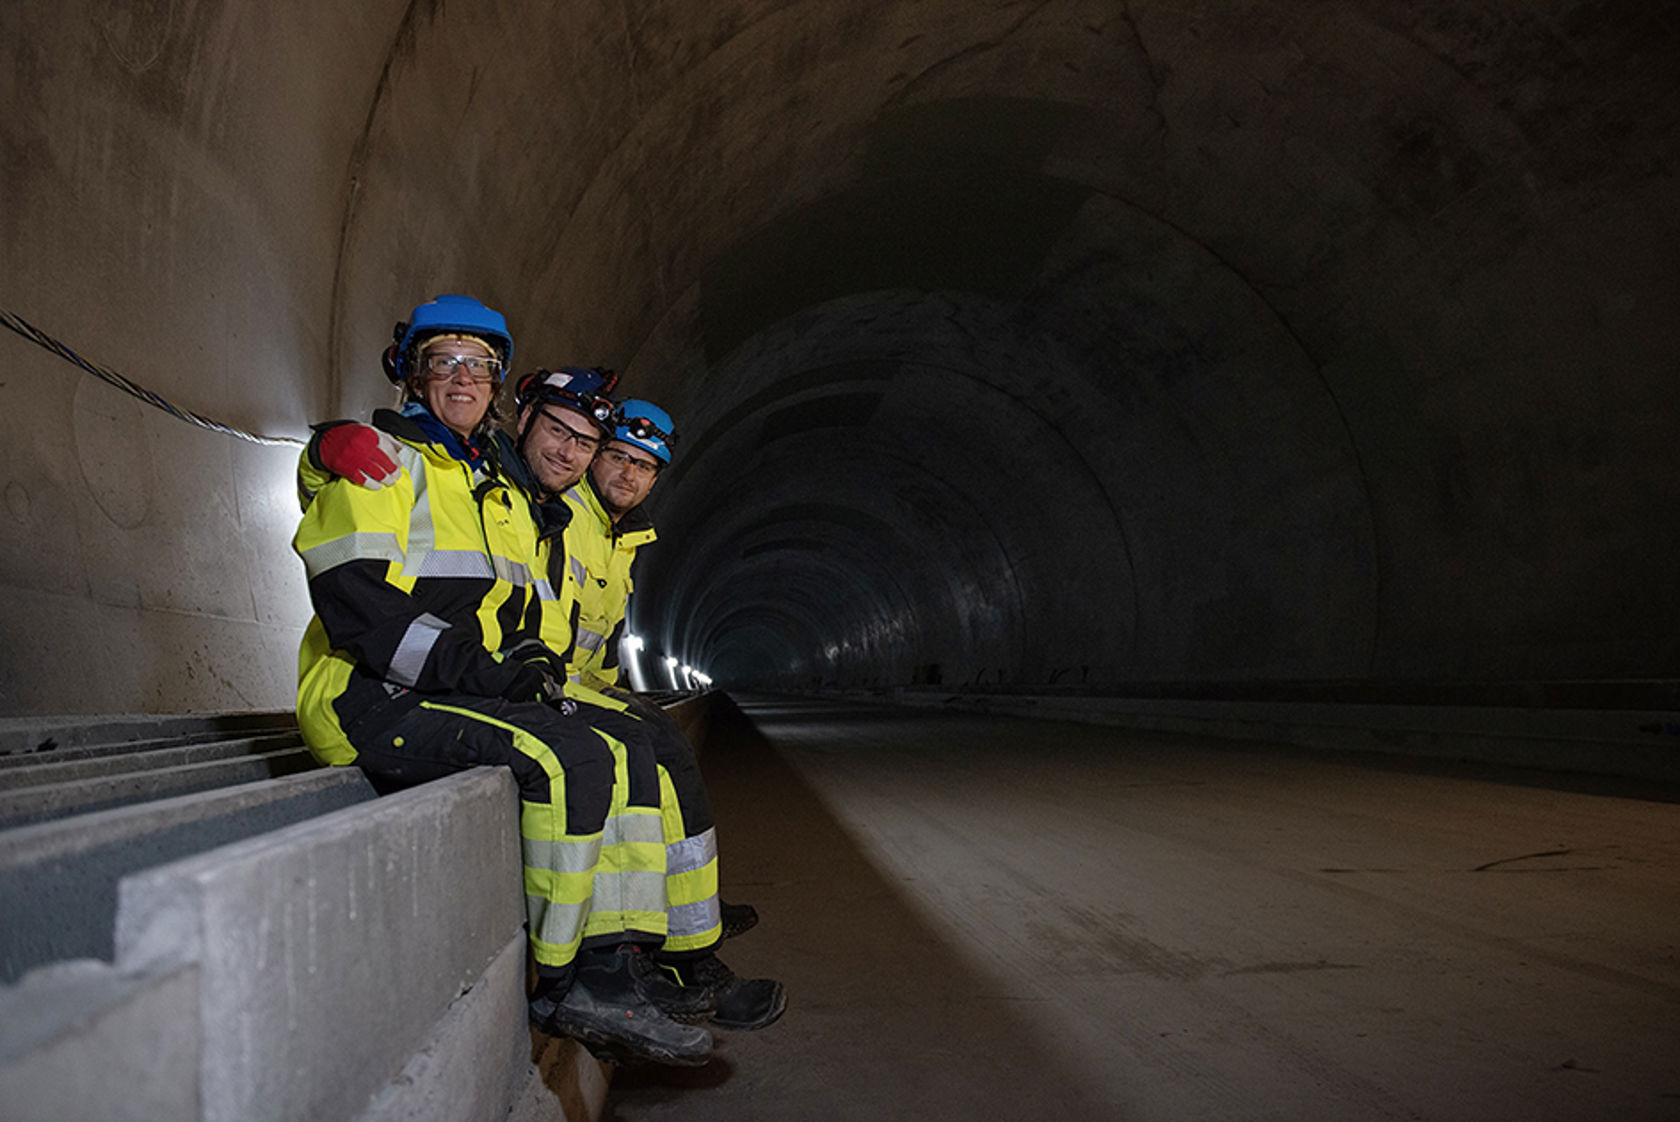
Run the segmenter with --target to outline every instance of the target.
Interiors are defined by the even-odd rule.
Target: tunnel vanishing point
[[[1673,676],[1680,630],[1680,377],[1680,8],[1628,0],[1157,3],[1153,0],[722,0],[716,3],[164,0],[12,0],[0,7],[0,307],[176,405],[255,432],[300,438],[309,423],[390,403],[377,358],[397,317],[438,292],[470,292],[506,313],[517,342],[514,368],[600,363],[677,416],[682,441],[651,502],[662,540],[643,562],[632,620],[653,657],[681,657],[728,686],[821,688],[914,685],[1120,690],[1153,684],[1654,679]],[[289,708],[308,597],[293,553],[295,446],[261,446],[181,423],[10,332],[1,334],[0,710],[21,714]]]

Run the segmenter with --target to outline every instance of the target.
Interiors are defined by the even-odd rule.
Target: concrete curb
[[[1214,736],[1237,740],[1257,740],[1341,751],[1373,752],[1590,774],[1669,785],[1680,784],[1680,737],[1666,731],[1674,727],[1675,713],[1637,710],[1371,704],[1347,702],[1284,702],[941,692],[928,690],[870,692],[870,698],[896,704]]]

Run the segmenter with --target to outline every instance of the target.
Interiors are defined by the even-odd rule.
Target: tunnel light
[[[671,684],[673,690],[680,690],[683,688],[678,679],[678,669],[679,661],[676,657],[667,656],[664,661]]]
[[[684,664],[680,667],[684,680],[684,688],[690,690],[694,688],[691,675],[692,671],[690,665]]]
[[[648,689],[642,668],[639,661],[639,654],[644,648],[644,641],[639,635],[626,633],[620,641],[620,661],[628,670],[632,689],[639,692]]]

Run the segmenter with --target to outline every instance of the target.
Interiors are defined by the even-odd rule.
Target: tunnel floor
[[[619,1068],[603,1116],[626,1122],[647,1119],[1680,1119],[1680,805],[1404,765],[1172,735],[849,704],[745,697],[715,728],[703,762],[717,807],[725,898],[756,904],[762,923],[724,948],[738,974],[783,978],[791,995],[784,1019],[760,1033],[719,1033],[714,1061],[703,1069]]]

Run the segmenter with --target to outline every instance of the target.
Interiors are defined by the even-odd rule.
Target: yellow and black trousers
[[[639,716],[634,712],[579,701],[579,713],[588,723],[622,742],[633,755],[649,754],[656,764],[665,859],[664,888],[668,927],[662,950],[668,955],[701,955],[716,946],[722,936],[716,832],[710,801],[693,750],[680,729],[664,714]]]
[[[410,693],[367,711],[346,731],[357,750],[355,762],[381,791],[404,787],[477,766],[507,766],[519,790],[524,892],[531,947],[538,968],[565,968],[581,948],[635,942],[658,946],[666,936],[665,852],[657,770],[645,748],[628,752],[623,742],[550,705],[462,695],[423,697]]]

